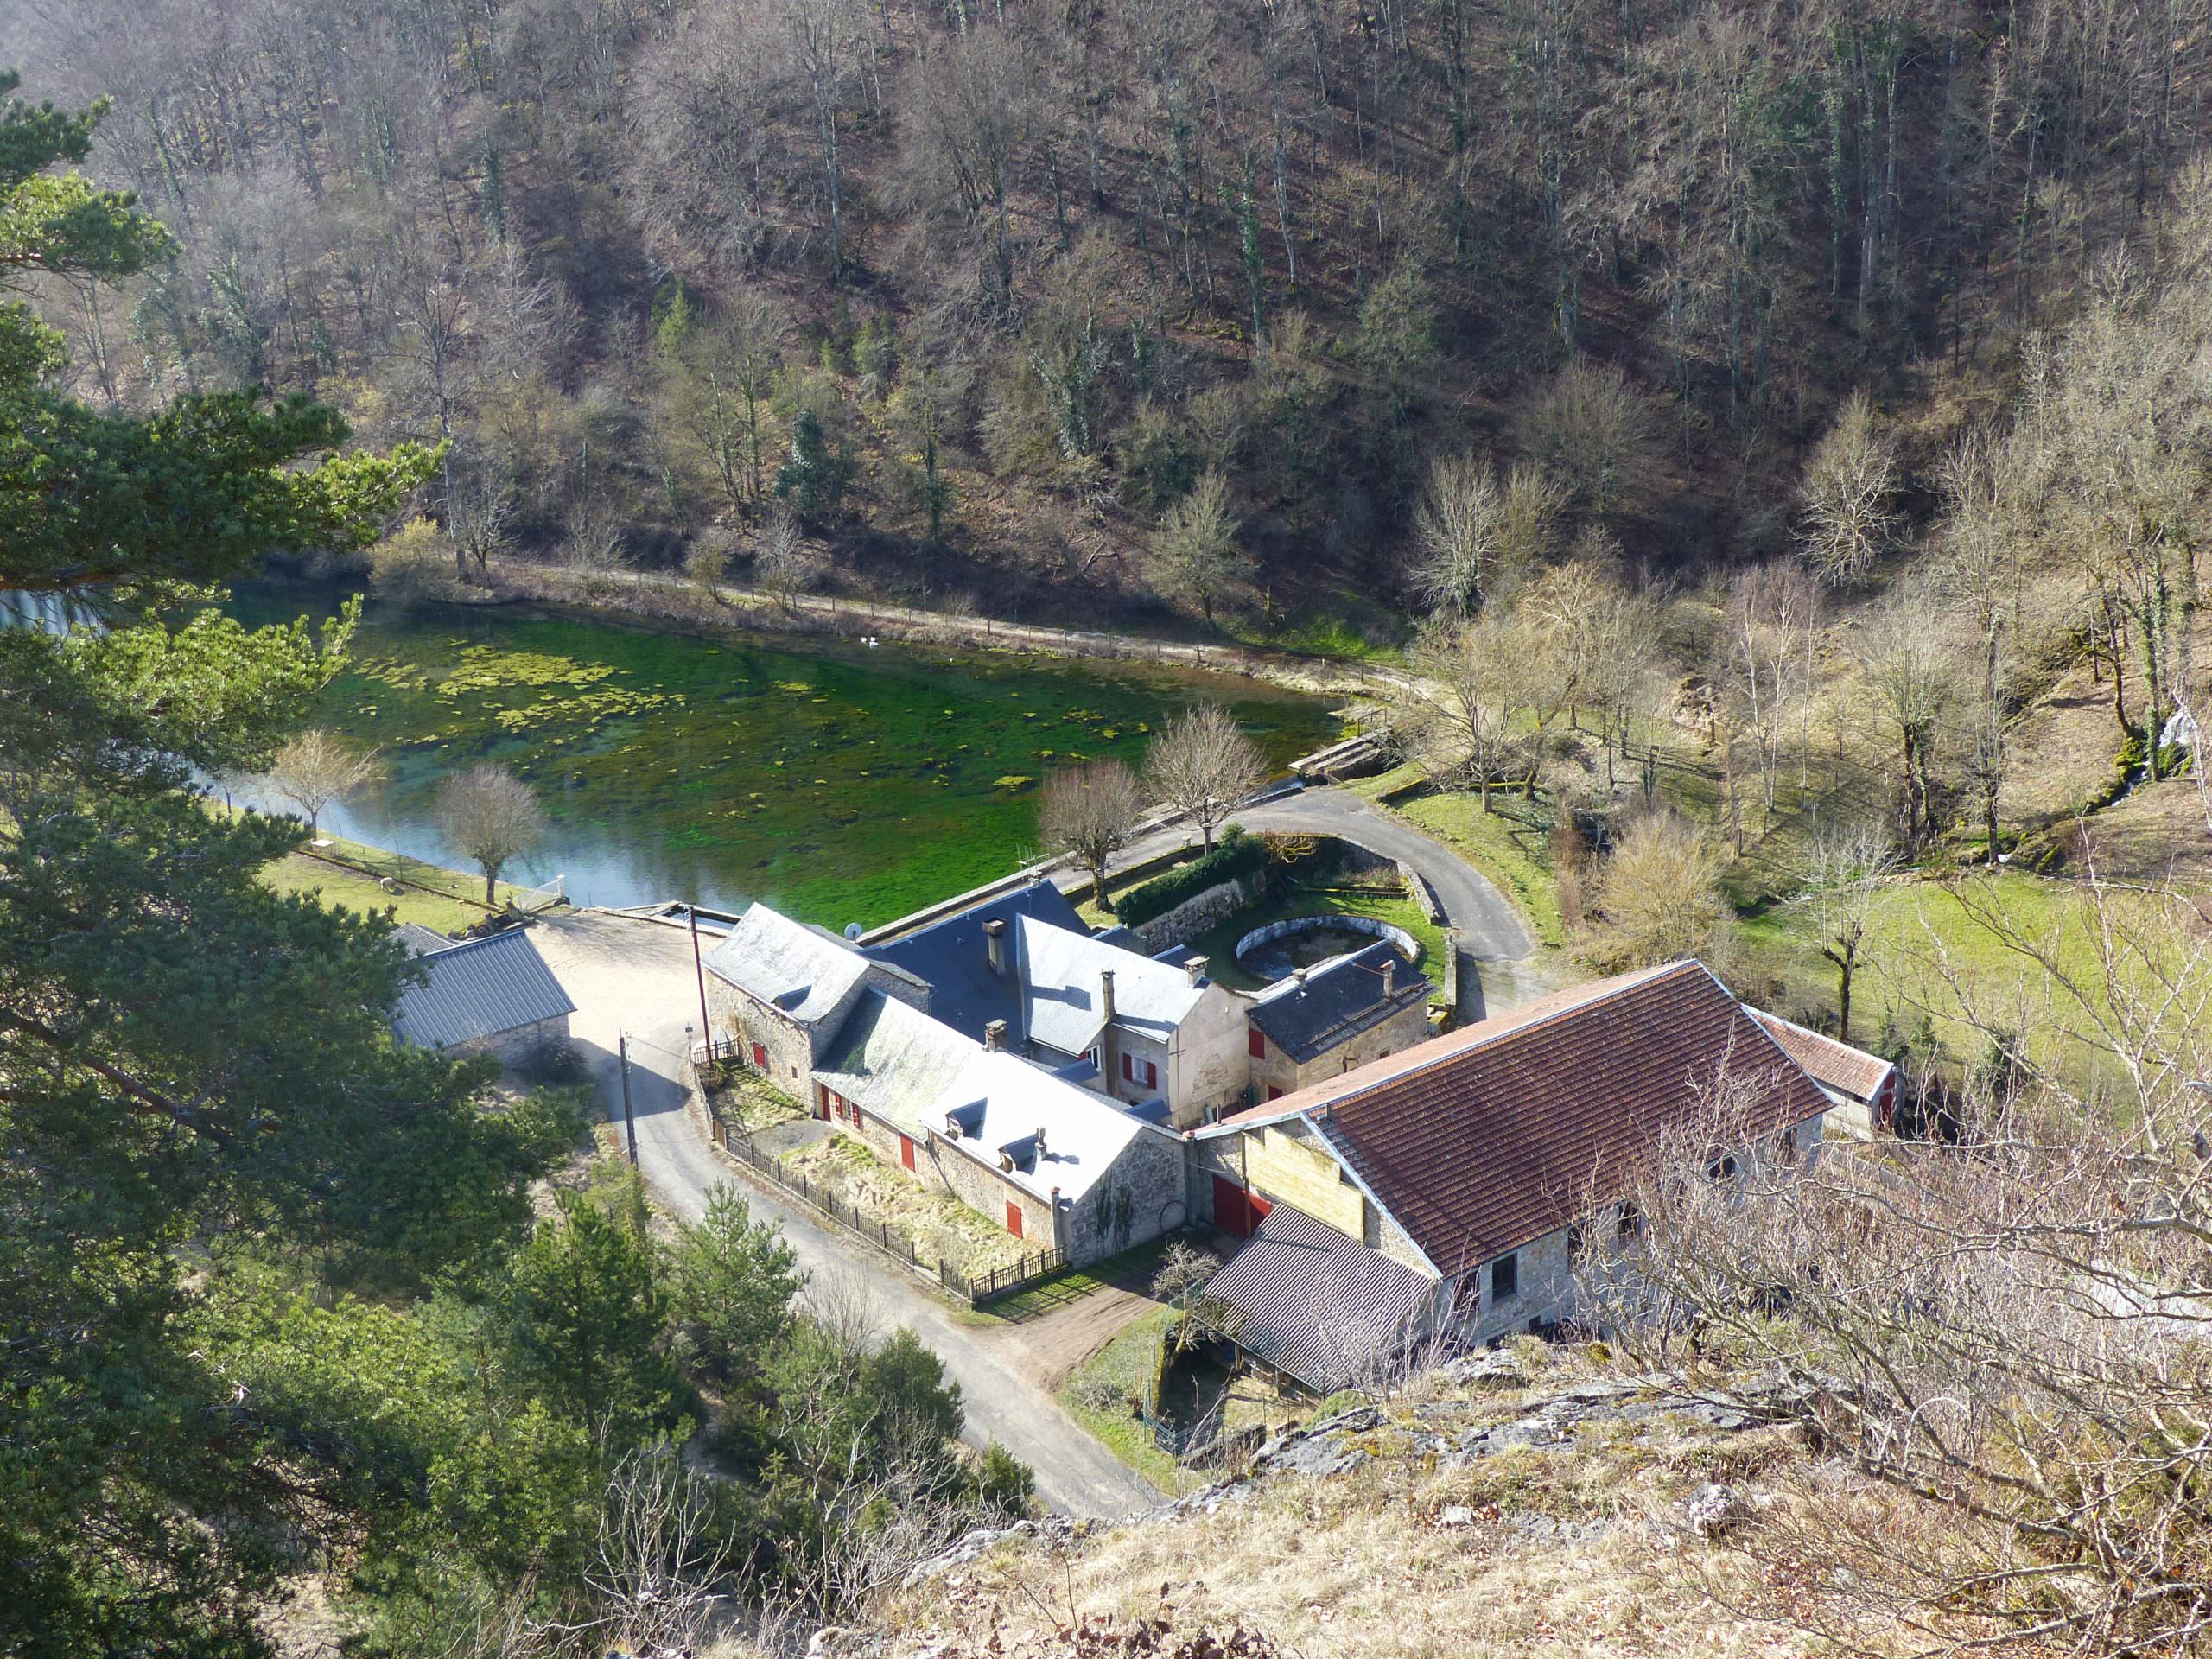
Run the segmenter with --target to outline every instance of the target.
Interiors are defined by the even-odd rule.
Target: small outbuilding
[[[1394,942],[1382,941],[1300,971],[1260,991],[1248,1011],[1251,1100],[1262,1104],[1425,1040],[1433,1034],[1427,1014],[1432,985],[1407,962]]]
[[[394,1033],[404,1041],[457,1057],[489,1053],[512,1063],[548,1044],[566,1040],[575,1006],[524,930],[517,928],[459,943],[407,940],[426,976],[403,990],[391,1019]]]

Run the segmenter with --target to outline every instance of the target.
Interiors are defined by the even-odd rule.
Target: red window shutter
[[[751,1045],[752,1062],[756,1069],[766,1070],[767,1062],[764,1046],[757,1042]]]
[[[1150,1089],[1157,1086],[1157,1073],[1156,1065],[1152,1062],[1147,1060],[1145,1064],[1145,1086]]]
[[[911,1137],[902,1134],[899,1137],[900,1155],[902,1166],[910,1172],[914,1171],[916,1167],[914,1146]]]
[[[1251,1029],[1248,1034],[1248,1049],[1251,1058],[1265,1058],[1267,1044],[1265,1035],[1257,1029]]]
[[[1271,1102],[1281,1097],[1283,1091],[1279,1086],[1269,1085],[1268,1089],[1267,1099]]]
[[[1007,1230],[1010,1234],[1018,1238],[1025,1237],[1023,1212],[1016,1202],[1008,1199],[1006,1205]]]
[[[1123,1080],[1135,1081],[1134,1064],[1131,1056],[1125,1052],[1122,1057],[1121,1063]]]

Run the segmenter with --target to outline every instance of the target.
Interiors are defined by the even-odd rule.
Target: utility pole
[[[626,1051],[626,1033],[618,1033],[619,1062],[624,1115],[627,1134],[628,1157],[634,1167],[639,1160]]]
[[[700,1031],[709,1063],[713,1060],[713,1042],[707,1001],[695,903],[687,906],[700,1006]]]

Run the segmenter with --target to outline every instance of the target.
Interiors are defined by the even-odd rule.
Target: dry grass
[[[1041,1650],[1056,1629],[1098,1614],[1165,1618],[1175,1632],[1255,1630],[1278,1653],[1366,1659],[1511,1659],[1605,1654],[1730,1658],[1832,1653],[1801,1582],[1768,1552],[1698,1541],[1683,1525],[1681,1500],[1708,1480],[1726,1480],[1775,1513],[1803,1502],[1854,1504],[1871,1523],[1921,1524],[1929,1518],[1886,1515],[1900,1501],[1835,1464],[1812,1464],[1792,1432],[1775,1428],[1727,1434],[1666,1419],[1662,1422],[1590,1426],[1566,1446],[1507,1452],[1449,1471],[1404,1453],[1408,1435],[1388,1424],[1362,1439],[1376,1459],[1333,1479],[1276,1475],[1204,1512],[1096,1532],[1050,1558],[1037,1546],[1010,1547],[895,1601],[885,1610],[894,1654],[958,1656]],[[1592,1364],[1571,1357],[1548,1365],[1534,1387],[1486,1396],[1481,1415],[1503,1421]],[[1872,1653],[1909,1652],[1919,1644],[1896,1633],[1859,1629],[1851,1633]],[[1397,1401],[1392,1415],[1406,1422],[1430,1395]]]
[[[1026,1246],[959,1199],[925,1189],[907,1174],[884,1162],[863,1144],[842,1134],[834,1134],[789,1154],[783,1161],[785,1170],[829,1189],[872,1222],[882,1222],[914,1240],[925,1260],[940,1260],[968,1275],[1013,1265],[1035,1246]]]

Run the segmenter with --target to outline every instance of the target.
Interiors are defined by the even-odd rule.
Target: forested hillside
[[[384,555],[394,578],[479,571],[491,556],[700,569],[1016,614],[1208,619],[1253,635],[1348,645],[1398,637],[1390,613],[1440,597],[1418,550],[1477,510],[1524,553],[1578,552],[1630,573],[1692,572],[1797,550],[1853,575],[1936,509],[1943,450],[1971,416],[2010,407],[2101,262],[2120,248],[2153,279],[2176,257],[2177,208],[2195,200],[2208,50],[2203,6],[1827,0],[1770,6],[1581,0],[995,1],[317,0],[18,0],[0,41],[38,96],[113,99],[96,163],[172,226],[180,257],[130,280],[81,279],[52,292],[88,396],[128,404],[177,385],[305,391],[338,404],[367,439],[452,438],[422,523]]]

